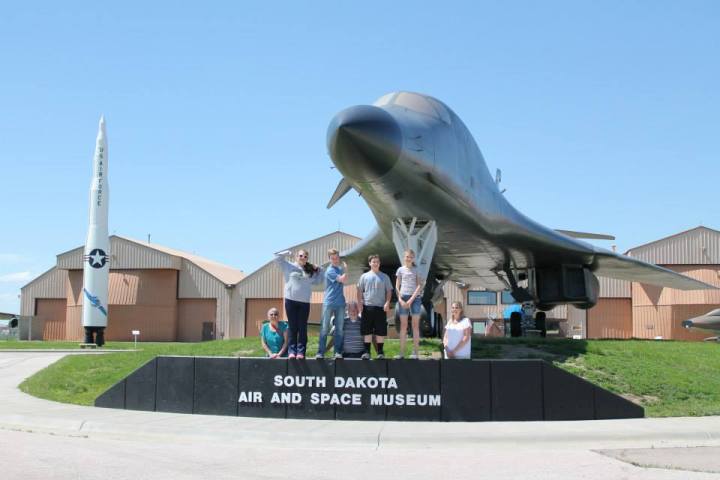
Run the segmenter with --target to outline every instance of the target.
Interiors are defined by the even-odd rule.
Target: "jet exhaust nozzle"
[[[329,126],[327,139],[329,152],[334,163],[344,176],[352,180],[363,181],[370,181],[381,177],[390,171],[398,161],[402,148],[402,131],[393,116],[383,109],[378,107],[362,105],[349,108],[336,115]]]

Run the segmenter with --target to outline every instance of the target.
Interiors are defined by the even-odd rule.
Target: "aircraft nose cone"
[[[372,106],[355,106],[340,112],[332,121],[328,129],[327,139],[329,152],[334,163],[344,176],[355,180],[364,181],[373,180],[383,176],[392,169],[397,162],[402,148],[402,134],[399,126],[393,117],[383,109]]]
[[[688,329],[693,327],[693,323],[695,323],[691,320],[686,320],[682,322],[682,327]]]

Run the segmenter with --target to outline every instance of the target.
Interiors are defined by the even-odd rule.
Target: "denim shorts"
[[[412,315],[418,315],[421,313],[421,309],[422,305],[421,299],[418,295],[411,304],[409,309],[406,309],[401,306],[399,301],[397,305],[399,315],[408,315],[409,313]],[[402,300],[405,301],[409,300],[413,295],[402,295]]]

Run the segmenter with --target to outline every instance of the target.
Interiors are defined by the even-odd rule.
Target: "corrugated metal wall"
[[[705,265],[709,264],[716,265],[720,264],[720,232],[704,227],[697,228],[668,237],[630,250],[628,254],[633,257],[648,262],[663,265]]]
[[[633,333],[632,302],[630,298],[604,298],[599,300],[596,306],[587,311],[587,338],[614,338],[619,339],[632,337]]]
[[[67,271],[58,269],[54,267],[49,270],[38,277],[21,289],[21,315],[30,316],[35,314],[35,299],[46,298],[66,298],[66,282],[68,275]]]
[[[720,304],[711,305],[704,304],[698,305],[652,306],[641,306],[633,307],[633,336],[640,338],[654,338],[661,335],[663,339],[686,340],[700,340],[712,336],[712,333],[695,330],[687,330],[682,327],[683,321],[706,313],[715,308],[720,308]]]
[[[147,341],[175,341],[177,337],[177,282],[178,276],[176,270],[111,270],[109,277],[109,293],[108,326],[105,333],[106,341],[132,341],[131,329],[141,330],[141,339]],[[81,340],[84,335],[81,320],[83,299],[82,295],[83,275],[82,270],[72,270],[68,272],[67,293],[66,336],[68,340]]]
[[[140,341],[176,341],[178,328],[177,321],[177,302],[167,305],[110,305],[108,312],[108,325],[105,334],[107,340],[120,341],[133,341],[132,330],[140,330]]]
[[[581,309],[571,306],[567,307],[567,321],[560,324],[560,332],[561,336],[569,337],[571,338],[576,335],[580,335],[583,338],[587,338],[587,316],[588,310]]]
[[[66,298],[60,298],[58,299],[36,299],[36,318],[32,320],[40,322],[43,324],[42,340],[65,340],[66,310]]]
[[[208,322],[216,323],[215,321],[217,308],[215,299],[180,299],[178,302],[178,341],[185,342],[198,342],[202,340],[203,327],[203,323]]]
[[[111,270],[109,277],[109,295],[108,304],[113,305],[168,305],[176,303],[176,299],[178,276],[177,271],[173,270]],[[80,275],[79,281],[82,282],[82,272],[78,271]]]
[[[633,304],[638,306],[651,305],[674,305],[715,304],[720,303],[720,290],[680,290],[634,283],[632,291]],[[720,266],[712,265],[672,265],[667,268],[707,283],[720,287]]]
[[[273,307],[278,308],[281,320],[288,321],[285,315],[283,299],[279,298],[270,299],[266,298],[251,298],[246,300],[246,305],[245,309],[247,318],[244,336],[248,337],[258,336],[261,326],[267,319],[267,311]]]
[[[625,280],[621,280],[598,276],[600,286],[599,295],[600,298],[631,298],[631,282]]]
[[[66,339],[72,341],[80,341],[84,339],[84,330],[82,326],[82,306],[78,305],[72,306],[68,305],[66,315]]]
[[[232,288],[229,288],[218,279],[188,260],[183,259],[182,266],[179,275],[179,279],[178,298],[182,299],[187,298],[216,298],[216,335],[218,339],[229,338],[231,314],[231,302]]]
[[[651,339],[660,336],[666,339],[671,338],[671,330],[672,310],[672,306],[633,306],[633,337],[640,338]]]
[[[125,240],[116,236],[110,236],[110,253],[111,257],[110,264],[110,269],[170,269],[179,270],[181,266],[181,258]],[[57,256],[57,267],[61,269],[75,270],[83,268],[83,246]]]

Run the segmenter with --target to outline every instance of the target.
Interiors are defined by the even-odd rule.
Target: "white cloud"
[[[28,271],[24,271],[22,272],[17,272],[5,274],[0,275],[0,283],[17,283],[24,282],[28,281],[32,279],[31,273]]]

